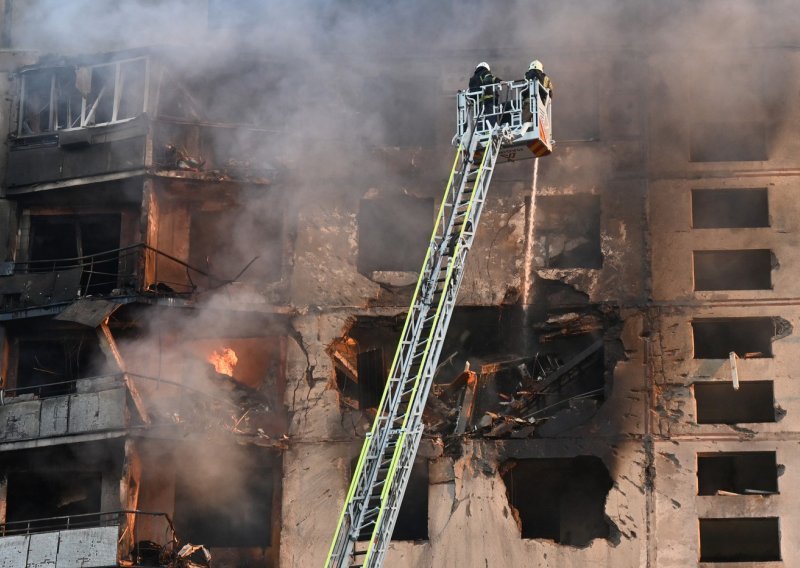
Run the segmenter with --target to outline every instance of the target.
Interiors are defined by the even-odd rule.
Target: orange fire
[[[232,348],[223,348],[221,352],[216,350],[207,357],[207,361],[213,365],[217,373],[233,376],[234,369],[238,362],[238,357]]]

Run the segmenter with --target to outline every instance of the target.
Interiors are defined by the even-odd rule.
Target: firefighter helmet
[[[476,66],[476,70],[480,68],[484,68],[488,71],[490,71],[490,67],[488,63],[486,62],[481,62]]]
[[[534,70],[543,71],[543,64],[538,60],[534,60],[530,63],[529,70]]]

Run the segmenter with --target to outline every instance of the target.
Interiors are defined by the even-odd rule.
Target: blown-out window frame
[[[64,130],[73,130],[90,127],[128,122],[147,111],[150,74],[150,62],[148,57],[138,57],[86,66],[41,68],[27,70],[21,73],[17,123],[17,137],[24,137],[52,133]],[[46,103],[42,105],[36,114],[40,114],[47,111],[47,123],[34,132],[30,126],[26,132],[27,117],[32,116],[26,106],[30,101],[30,81],[37,75],[49,80],[49,96]],[[143,79],[140,84],[142,89],[141,96],[141,108],[136,108],[130,115],[120,116],[128,75],[126,71],[143,62]],[[99,93],[92,93],[91,86],[87,96],[77,89],[79,74],[88,72],[90,84],[96,70],[111,68],[113,76],[113,90],[109,94],[107,86],[103,86]],[[109,97],[112,101],[110,118],[101,122],[96,121],[98,106]],[[74,91],[62,92],[63,74],[73,71],[76,85]],[[70,104],[80,97],[80,109],[72,109]],[[60,116],[62,103],[67,105],[66,116]]]

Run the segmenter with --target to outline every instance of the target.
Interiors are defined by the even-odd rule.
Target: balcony
[[[119,436],[132,426],[144,424],[157,436],[178,435],[181,439],[201,431],[205,437],[212,433],[252,438],[261,446],[284,447],[281,436],[286,430],[284,411],[277,400],[279,395],[248,387],[225,375],[214,372],[211,364],[207,368],[195,370],[195,379],[204,386],[197,388],[168,379],[133,373],[119,373],[73,380],[0,389],[0,446],[31,442],[44,438],[58,438],[64,442],[74,441],[70,437],[85,435]]]
[[[258,122],[234,101],[219,106],[220,97],[230,98],[232,90],[226,82],[186,82],[185,69],[176,70],[162,57],[148,50],[137,50],[137,53],[125,52],[86,56],[19,70],[17,81],[19,89],[13,105],[15,128],[8,141],[9,148],[5,184],[9,195],[22,194],[32,191],[115,180],[151,173],[162,176],[208,181],[238,180],[256,185],[269,183],[275,172],[263,163],[267,145],[280,146],[279,132],[245,125]]]
[[[11,522],[0,525],[0,568],[22,568],[44,566],[81,566],[85,568],[105,568],[111,566],[163,566],[179,557],[180,546],[171,520],[166,514],[127,510],[104,513],[96,513]]]
[[[190,300],[199,286],[194,282],[199,279],[212,285],[226,282],[191,266],[182,260],[139,242],[134,245],[85,256],[0,264],[0,321],[58,313],[67,305],[81,298],[109,298],[118,303],[127,303],[140,299],[157,300],[163,298]]]
[[[128,411],[128,395],[123,375],[106,376],[0,390],[0,424],[5,425],[0,431],[0,443],[59,436],[64,436],[123,429],[129,425],[131,412]]]

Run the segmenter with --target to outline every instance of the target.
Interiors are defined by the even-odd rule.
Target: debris
[[[539,353],[532,357],[508,359],[481,365],[479,374],[468,370],[469,366],[450,383],[436,385],[426,408],[426,422],[428,431],[459,436],[469,435],[474,436],[523,438],[542,432],[562,432],[578,426],[595,413],[604,390],[590,381],[585,387],[580,378],[597,372],[593,368],[602,359],[604,340],[599,338],[564,362],[555,353]],[[570,313],[549,319],[544,325],[556,322],[569,327],[577,323],[584,325],[586,321],[582,314]]]
[[[198,159],[188,154],[183,148],[179,148],[173,144],[167,144],[164,151],[166,168],[176,168],[182,170],[198,172],[203,170],[205,164],[205,160]]]
[[[201,568],[210,567],[211,555],[209,551],[204,546],[187,543],[176,553],[176,560],[174,564],[175,568]]]

